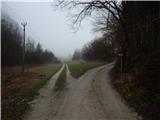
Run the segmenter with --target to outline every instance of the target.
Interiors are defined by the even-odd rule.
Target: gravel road
[[[76,79],[72,77],[69,70],[68,65],[64,65],[63,66],[51,79],[46,86],[39,91],[40,94],[30,103],[31,107],[31,109],[25,114],[24,119],[25,120],[137,120],[137,115],[133,110],[129,109],[122,99],[120,97],[117,92],[113,89],[110,83],[109,71],[110,71],[113,65],[114,64],[110,64],[92,69],[88,71],[80,77],[81,78]],[[53,89],[56,81],[59,75],[64,68],[66,66],[67,70],[67,84],[66,88],[62,91],[56,92]]]

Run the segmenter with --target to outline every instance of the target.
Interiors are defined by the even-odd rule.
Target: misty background
[[[75,49],[81,49],[83,45],[97,36],[99,35],[92,32],[92,30],[91,23],[92,25],[92,20],[84,21],[78,31],[74,29],[71,28],[71,22],[67,12],[65,11],[59,10],[55,10],[54,5],[53,7],[53,2],[2,2],[1,6],[2,10],[12,17],[21,27],[21,22],[27,22],[26,32],[26,36],[29,37],[33,38],[36,42],[40,42],[42,45],[44,49],[50,49],[56,56],[60,58],[67,59],[71,57]]]

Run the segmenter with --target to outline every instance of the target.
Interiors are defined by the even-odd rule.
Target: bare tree
[[[66,8],[70,10],[77,9],[79,9],[79,11],[71,16],[72,19],[73,17],[73,25],[77,24],[80,25],[82,21],[85,17],[91,16],[93,12],[98,12],[102,14],[109,13],[115,18],[115,20],[121,23],[122,23],[121,11],[122,13],[121,7],[119,3],[119,2],[111,0],[92,0],[88,1],[88,0],[83,1],[79,0],[68,0],[70,1],[64,0],[57,0],[57,1],[55,5],[56,7],[60,7],[62,9]]]
[[[118,47],[122,49],[126,48],[127,45],[128,47],[128,39],[127,28],[125,23],[125,19],[123,17],[123,8],[126,4],[126,2],[120,2],[113,0],[82,0],[84,1],[78,0],[57,0],[57,3],[54,5],[57,7],[63,9],[73,10],[73,15],[72,13],[71,17],[73,24],[73,26],[80,26],[82,21],[87,17],[93,16],[95,12],[98,16],[96,19],[95,25],[95,29],[93,30],[97,31],[112,32],[114,32],[111,30],[116,23],[118,26],[118,28],[121,32],[121,36],[124,36],[123,39],[119,40],[118,42],[120,47]],[[122,51],[126,51],[124,50],[119,50]]]

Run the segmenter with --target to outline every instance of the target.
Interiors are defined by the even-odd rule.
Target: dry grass
[[[29,107],[28,102],[32,100],[34,97],[34,96],[38,94],[38,90],[44,85],[51,76],[59,70],[61,65],[59,64],[52,65],[54,64],[51,65],[35,66],[30,67],[29,71],[22,74],[21,72],[20,74],[20,68],[18,67],[12,67],[2,68],[2,95],[2,119],[5,120],[21,120],[22,116],[27,108]]]

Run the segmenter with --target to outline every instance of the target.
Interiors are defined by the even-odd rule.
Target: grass
[[[51,77],[54,74],[60,69],[61,65],[59,64],[52,64],[50,65],[44,65],[33,67],[30,68],[29,72],[26,72],[22,74],[18,71],[17,73],[14,69],[13,71],[9,68],[6,69],[8,70],[3,70],[2,68],[2,95],[2,119],[5,120],[22,120],[22,116],[28,107],[29,107],[28,102],[32,100],[37,95],[39,90],[42,86],[46,84],[46,83]]]
[[[97,67],[108,63],[106,62],[82,62],[74,61],[72,62],[68,62],[69,68],[73,77],[78,78],[79,77],[88,70],[92,68]]]
[[[57,91],[61,91],[66,88],[66,67],[64,67],[63,71],[62,71],[57,80],[55,84],[55,86],[54,90]]]

